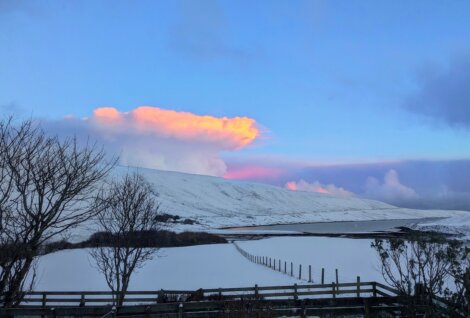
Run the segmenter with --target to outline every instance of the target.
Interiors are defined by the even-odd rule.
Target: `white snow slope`
[[[460,216],[466,212],[435,210],[418,210],[398,208],[382,202],[353,197],[340,197],[324,194],[289,190],[265,184],[224,179],[215,177],[139,168],[117,167],[114,172],[114,176],[118,176],[130,171],[138,171],[144,175],[148,181],[152,183],[159,195],[162,211],[197,220],[201,224],[191,227],[205,230],[223,227],[312,222],[378,220]]]

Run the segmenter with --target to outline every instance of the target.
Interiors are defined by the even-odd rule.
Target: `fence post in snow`
[[[297,284],[294,284],[294,299],[297,300],[298,299],[297,288]]]
[[[291,261],[291,271],[290,276],[293,276],[291,277],[295,276],[293,274],[293,264]]]
[[[287,263],[285,260],[284,265],[284,273],[287,274]]]
[[[360,297],[360,276],[357,276],[357,297]]]
[[[301,280],[302,269],[302,265],[300,263],[299,266],[299,274],[298,279]]]
[[[279,258],[278,267],[278,271],[281,272],[281,261]]]
[[[311,283],[312,281],[312,273],[311,268],[312,270],[311,265],[309,265],[309,278],[308,282]]]
[[[273,269],[276,270],[276,259],[273,259]]]
[[[335,289],[335,282],[332,282],[332,292],[333,298],[336,298]]]
[[[324,285],[324,275],[325,271],[323,267],[322,269],[321,280],[321,284]]]
[[[335,269],[336,281],[336,285],[340,284],[339,283],[338,273],[338,269]]]
[[[178,307],[178,318],[183,318],[183,303],[180,303]]]

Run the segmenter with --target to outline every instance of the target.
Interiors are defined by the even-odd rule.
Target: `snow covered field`
[[[159,251],[160,257],[156,257],[137,272],[130,283],[130,290],[188,289],[253,286],[254,284],[265,285],[294,284],[297,280],[254,264],[242,257],[232,244],[217,244],[175,248],[166,248]],[[96,269],[93,264],[93,260],[86,249],[61,251],[41,257],[38,266],[38,283],[35,289],[52,291],[77,290],[109,290],[102,275]]]
[[[288,269],[290,262],[294,262],[294,273],[298,274],[299,264],[302,264],[302,277],[308,279],[308,265],[312,265],[312,277],[315,283],[319,283],[321,276],[321,269],[325,268],[325,282],[330,282],[335,281],[335,269],[338,269],[339,277],[339,282],[352,282],[356,281],[356,277],[360,276],[362,281],[375,281],[384,282],[380,273],[379,260],[375,251],[370,246],[373,240],[367,239],[330,238],[326,237],[274,237],[260,240],[244,241],[236,243],[244,250],[254,255],[266,256],[288,262]]]
[[[134,276],[129,289],[134,290],[185,289],[228,287],[240,287],[257,285],[276,285],[302,283],[299,280],[248,261],[236,250],[233,244],[218,244],[176,248],[166,248],[159,251],[160,256],[149,262]],[[238,242],[239,246],[251,253],[294,262],[298,273],[298,264],[302,263],[304,268],[303,276],[307,277],[307,264],[313,265],[314,280],[318,283],[322,266],[326,271],[326,282],[334,281],[334,269],[338,268],[340,282],[354,282],[358,274],[362,280],[382,280],[376,268],[377,260],[375,253],[370,247],[370,240],[314,237],[286,237]],[[86,249],[61,251],[41,257],[38,268],[39,281],[35,290],[108,290],[103,277],[94,267],[93,260]]]

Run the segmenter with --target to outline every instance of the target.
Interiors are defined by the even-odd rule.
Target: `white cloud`
[[[391,169],[385,175],[382,183],[374,177],[369,177],[366,182],[366,189],[365,196],[376,199],[391,202],[414,199],[418,198],[416,191],[412,188],[402,184],[399,179],[398,173],[395,170]]]

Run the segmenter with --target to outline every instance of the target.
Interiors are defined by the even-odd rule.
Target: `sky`
[[[295,190],[368,197],[410,207],[470,209],[470,110],[470,1],[454,1],[214,1],[123,1],[0,0],[0,109],[3,115],[38,118],[48,130],[61,135],[73,134],[98,139],[112,152],[119,154],[123,164],[265,182]]]

